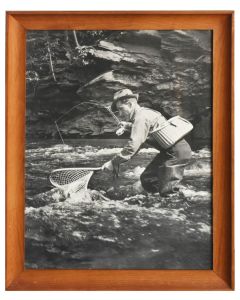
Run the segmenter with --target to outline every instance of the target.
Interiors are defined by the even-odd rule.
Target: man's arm
[[[136,154],[140,147],[146,140],[149,133],[150,127],[149,121],[144,117],[139,116],[134,122],[132,126],[131,135],[129,140],[120,153],[113,158],[112,163],[118,165],[127,161],[133,157]]]

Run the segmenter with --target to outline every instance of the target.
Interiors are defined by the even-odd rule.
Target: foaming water
[[[123,174],[124,177],[131,179],[139,179],[140,177],[140,176],[145,169],[144,167],[138,166],[136,167],[132,170],[126,170]]]
[[[59,145],[47,143],[33,144],[26,151],[26,193],[25,224],[26,264],[26,268],[93,269],[135,269],[150,269],[154,268],[169,269],[212,269],[211,221],[211,152],[206,148],[193,153],[193,158],[190,164],[186,167],[185,176],[180,191],[163,199],[159,197],[158,193],[154,194],[147,193],[143,190],[139,179],[146,166],[158,152],[150,148],[143,149],[128,163],[121,166],[119,178],[115,181],[110,172],[103,173],[99,172],[93,175],[89,183],[89,189],[78,194],[67,195],[62,191],[51,186],[48,179],[51,170],[58,168],[84,166],[99,167],[120,151],[123,141],[118,144],[114,141],[102,141],[98,143],[85,140],[83,144]]]

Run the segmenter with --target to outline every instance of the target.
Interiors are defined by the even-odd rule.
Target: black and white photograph
[[[213,268],[212,204],[212,30],[31,30],[26,33],[26,58],[25,191],[25,269],[117,269],[208,270]]]

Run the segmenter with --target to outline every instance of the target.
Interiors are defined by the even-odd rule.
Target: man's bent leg
[[[159,171],[159,167],[166,159],[166,154],[163,152],[162,152],[158,154],[157,155],[150,164],[149,164],[141,175],[140,178],[141,183],[145,191],[146,190],[148,192],[153,192],[151,193],[158,192],[159,188],[159,175],[158,177]]]
[[[184,175],[184,169],[188,162],[191,157],[191,149],[189,145],[185,140],[181,140],[167,152],[165,153],[172,157],[165,162],[159,169],[159,189],[160,195],[164,196],[164,195],[178,191],[179,187],[179,183],[180,183]]]
[[[178,191],[179,189],[179,184],[183,177],[184,171],[184,166],[180,165],[181,166],[173,166],[169,167],[165,166],[161,166],[159,169],[159,191],[161,196],[165,196],[167,194],[173,193]]]

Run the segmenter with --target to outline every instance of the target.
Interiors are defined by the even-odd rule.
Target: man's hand
[[[107,162],[102,166],[102,170],[106,170],[111,171],[113,172],[113,176],[114,178],[118,178],[119,170],[119,163],[115,162],[111,160]]]
[[[129,122],[121,121],[118,125],[119,127],[117,131],[116,132],[116,133],[119,137],[121,135],[126,131],[130,130],[131,126],[131,123]]]
[[[113,165],[111,160],[109,161],[104,164],[103,163],[102,170],[106,170],[113,171]]]
[[[124,127],[125,130],[130,130],[132,126],[132,123],[131,122],[121,121],[119,124],[120,127]]]
[[[118,136],[122,135],[125,131],[124,127],[121,127],[117,129],[116,133]]]

